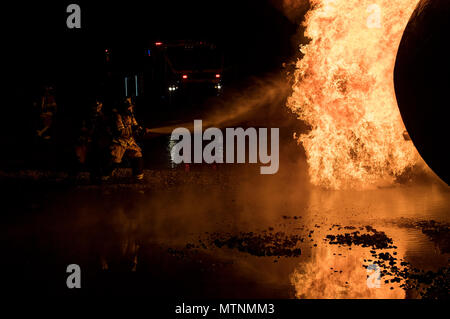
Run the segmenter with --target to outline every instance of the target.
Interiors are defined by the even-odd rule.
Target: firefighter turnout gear
[[[141,133],[144,129],[138,125],[132,110],[132,104],[126,104],[124,109],[120,111],[116,111],[114,115],[114,134],[110,148],[110,151],[112,159],[115,164],[120,164],[124,156],[128,157],[131,161],[134,177],[138,180],[142,180],[144,176],[143,173],[143,159],[142,150],[135,140],[134,136]]]
[[[142,150],[136,142],[133,135],[135,129],[138,129],[138,125],[135,118],[133,114],[123,114],[115,113],[115,121],[116,131],[117,135],[113,138],[111,148],[111,154],[115,163],[120,163],[122,159],[125,154],[131,158],[142,158]]]

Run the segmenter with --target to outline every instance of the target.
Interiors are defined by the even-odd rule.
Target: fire
[[[412,13],[419,0],[310,0],[312,9],[307,13],[305,21],[305,35],[311,40],[308,44],[299,46],[303,57],[297,61],[292,95],[288,100],[287,106],[312,127],[309,132],[296,137],[306,150],[310,177],[313,184],[333,189],[354,188],[367,188],[390,182],[416,164],[420,157],[412,143],[404,138],[405,129],[397,106],[393,81],[393,73],[396,55],[403,32]]]
[[[361,265],[365,264],[364,258],[371,258],[366,256],[362,250],[355,247],[344,256],[338,256],[338,250],[328,247],[324,247],[315,250],[309,262],[299,265],[294,271],[290,277],[291,282],[295,290],[295,296],[299,299],[404,299],[406,295],[404,290],[397,285],[384,283],[385,277],[382,278],[379,288],[370,288],[367,284],[368,271]],[[389,287],[394,287],[393,291]]]

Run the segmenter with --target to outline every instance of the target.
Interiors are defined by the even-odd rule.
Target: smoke
[[[263,78],[256,78],[250,79],[251,84],[247,85],[244,89],[240,88],[231,88],[224,98],[221,100],[212,108],[212,112],[207,116],[206,120],[212,125],[219,127],[226,125],[234,125],[251,115],[253,120],[266,119],[272,122],[279,113],[280,109],[285,103],[290,92],[290,87],[283,74],[278,74],[274,75],[269,75]]]
[[[294,116],[285,110],[287,99],[292,93],[293,77],[295,69],[295,61],[299,56],[293,56],[291,60],[284,63],[276,72],[260,77],[254,77],[247,79],[245,83],[238,84],[233,87],[226,87],[224,96],[219,99],[214,99],[207,101],[206,113],[202,115],[203,125],[221,128],[242,124],[250,119],[253,125],[257,124],[274,127],[281,125],[298,129],[299,125]],[[298,26],[298,31],[291,39],[292,46],[297,47],[308,42],[304,35],[304,27],[302,23],[305,15],[310,8],[310,0],[270,0],[270,3],[293,23]],[[193,130],[193,121],[151,129],[152,133],[169,134],[176,128],[181,126]],[[295,51],[300,54],[299,50]]]
[[[309,10],[310,6],[309,0],[271,0],[274,6],[278,9],[292,22],[298,24],[302,22],[305,13]]]
[[[248,79],[246,84],[239,87],[229,87],[222,98],[216,99],[212,99],[206,102],[206,113],[202,115],[203,125],[206,127],[215,127],[219,128],[230,127],[238,125],[247,124],[276,127],[273,125],[286,124],[284,117],[287,113],[283,108],[291,91],[291,87],[283,72],[278,72],[275,74],[269,74],[264,77]],[[193,129],[193,120],[189,122],[155,128],[150,132],[162,134],[170,134],[176,127],[184,127],[192,131]]]

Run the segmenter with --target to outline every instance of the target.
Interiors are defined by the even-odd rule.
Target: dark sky
[[[53,73],[83,67],[85,57],[96,52],[102,52],[105,47],[139,48],[157,40],[183,39],[208,40],[216,43],[224,49],[227,63],[238,68],[243,75],[256,75],[276,69],[293,54],[291,38],[296,33],[296,27],[278,10],[266,0],[174,1],[133,1],[72,1],[36,1],[30,4],[24,3],[9,4],[5,11],[8,33],[6,39],[10,62],[20,73],[29,75],[33,78],[45,75],[51,77]],[[69,30],[66,26],[66,6],[71,3],[78,3],[81,8],[82,30]]]
[[[233,70],[235,83],[238,87],[254,76],[260,76],[266,73],[280,71],[282,63],[290,59],[296,51],[292,44],[292,38],[297,30],[297,25],[289,21],[280,10],[274,7],[270,0],[187,0],[158,1],[152,0],[140,1],[66,0],[50,1],[45,0],[30,2],[15,1],[2,5],[2,42],[3,60],[8,68],[2,77],[8,79],[3,87],[6,93],[6,117],[15,118],[25,114],[44,84],[51,83],[56,85],[59,97],[70,97],[70,102],[76,106],[83,100],[83,91],[89,96],[89,78],[96,84],[96,75],[101,74],[98,56],[104,61],[105,48],[135,51],[157,41],[176,40],[204,40],[216,43],[224,53],[226,67]],[[66,9],[71,2],[81,6],[81,22],[82,28],[69,30],[66,25],[67,16]],[[4,129],[10,133],[16,128],[8,128],[16,123],[12,120]],[[74,108],[65,106],[67,110]]]

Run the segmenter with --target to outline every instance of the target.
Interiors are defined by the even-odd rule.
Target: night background
[[[104,60],[104,49],[119,50],[121,54],[126,54],[135,58],[144,53],[144,49],[158,41],[189,40],[214,42],[224,50],[226,66],[232,69],[237,80],[252,75],[259,75],[279,69],[281,65],[293,56],[297,49],[291,38],[297,31],[298,25],[291,21],[269,1],[197,1],[191,2],[177,1],[164,4],[153,1],[130,1],[125,4],[119,3],[95,1],[79,2],[82,9],[82,28],[70,30],[66,27],[66,7],[70,2],[61,1],[57,3],[20,4],[8,10],[10,17],[15,17],[8,23],[10,41],[9,52],[18,74],[22,74],[22,81],[26,79],[28,84],[46,79],[74,80],[79,78],[87,80],[100,70],[101,65],[96,62]],[[135,67],[131,59],[125,62],[130,67]]]
[[[152,58],[147,51],[156,51],[155,43],[172,43],[176,41],[208,42],[214,44],[223,61],[221,79],[224,83],[224,89],[233,88],[238,91],[245,91],[252,83],[253,79],[271,73],[281,76],[287,74],[282,69],[282,64],[292,62],[298,46],[293,39],[298,30],[298,25],[283,14],[279,3],[271,1],[196,1],[192,2],[178,1],[167,3],[152,1],[130,1],[125,4],[105,1],[88,1],[79,3],[82,13],[82,29],[68,29],[66,25],[68,1],[49,2],[21,4],[7,4],[8,9],[6,42],[7,82],[7,101],[17,106],[5,109],[7,118],[21,117],[20,123],[9,121],[2,127],[4,139],[10,149],[9,156],[26,158],[25,149],[19,145],[29,141],[35,115],[30,108],[42,92],[44,85],[55,86],[58,103],[58,122],[61,139],[67,141],[75,138],[69,135],[74,132],[96,97],[115,99],[104,106],[111,109],[117,101],[125,96],[123,80],[127,73],[143,73]],[[164,86],[163,91],[169,84],[162,79],[156,79],[146,85],[144,97],[137,103],[136,112],[142,113],[145,125],[157,126],[168,121],[182,121],[195,115],[189,108],[187,100],[181,100],[177,113],[162,104],[160,97],[163,93],[154,88]],[[203,103],[208,95],[194,93]],[[156,68],[157,62],[149,68]]]

